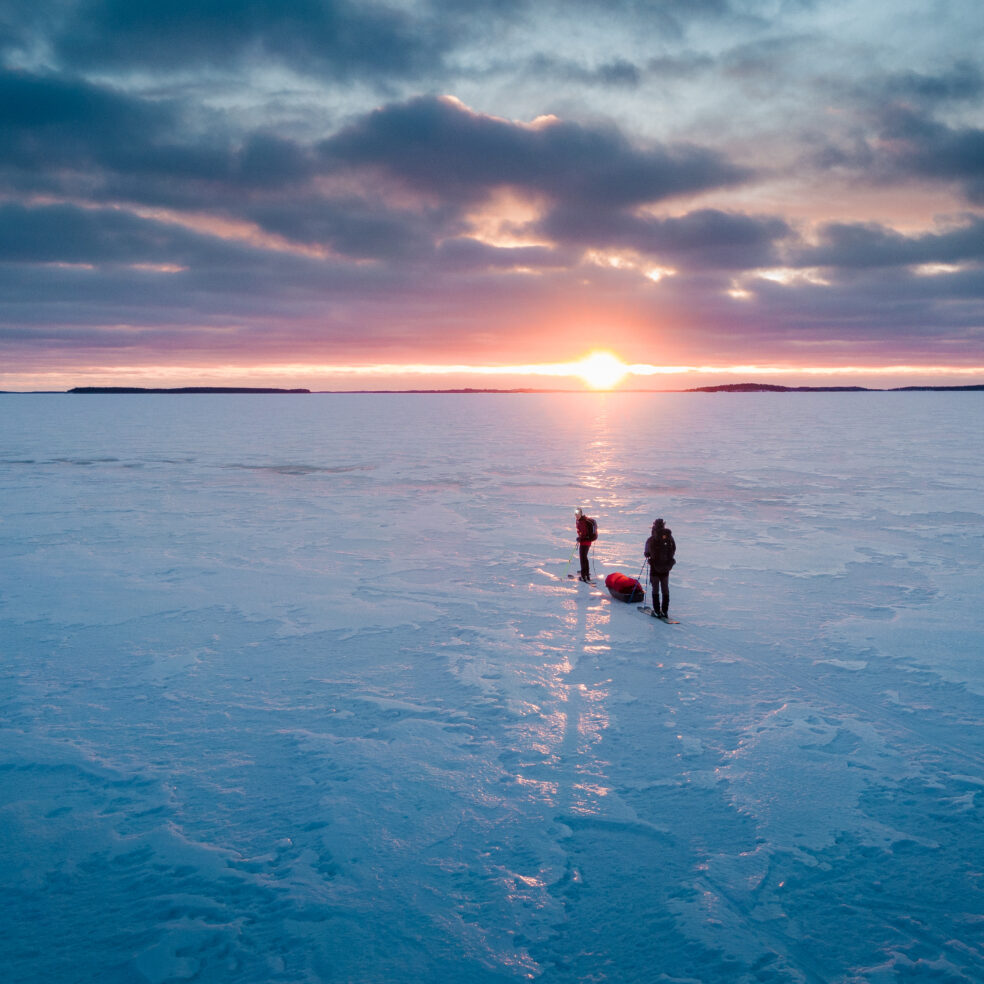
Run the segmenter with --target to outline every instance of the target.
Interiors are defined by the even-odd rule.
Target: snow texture
[[[980,393],[715,394],[185,396],[0,395],[0,879],[0,980],[10,982],[290,982],[568,982],[882,984],[984,981],[984,575],[984,406]],[[595,580],[616,569],[636,577],[652,519],[663,515],[679,543],[668,626],[567,577],[576,505],[599,519]]]

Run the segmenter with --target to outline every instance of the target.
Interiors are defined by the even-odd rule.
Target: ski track
[[[0,396],[5,431],[0,446],[0,868],[6,905],[0,919],[0,971],[5,982],[511,982],[899,984],[984,981],[984,671],[980,662],[984,467],[980,394],[909,394],[191,397]],[[669,606],[682,625],[665,625],[609,597],[600,584],[612,569],[635,576],[654,516],[664,515],[679,544]],[[565,578],[576,504],[600,520],[593,587]]]

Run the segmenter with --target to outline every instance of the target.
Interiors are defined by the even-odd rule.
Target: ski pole
[[[575,546],[570,556],[565,569],[565,577],[569,572],[570,565],[573,559],[574,554],[577,550],[577,543]]]

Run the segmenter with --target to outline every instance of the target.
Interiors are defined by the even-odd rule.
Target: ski
[[[568,573],[567,578],[572,580],[583,581],[583,583],[594,585],[595,581],[589,579],[587,580],[582,579],[579,575],[569,574]]]
[[[641,606],[637,606],[637,610],[668,624],[682,624],[679,622],[658,614],[649,606],[639,605]]]

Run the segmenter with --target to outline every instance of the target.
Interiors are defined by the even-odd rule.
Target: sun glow
[[[600,390],[613,388],[630,372],[629,367],[610,352],[596,351],[587,356],[572,367],[576,375],[583,379],[591,388]]]
[[[64,369],[40,368],[15,374],[0,368],[0,391],[56,390],[78,386],[121,385],[144,387],[213,386],[252,386],[305,387],[342,391],[365,388],[386,390],[413,387],[412,377],[432,377],[427,387],[442,388],[442,380],[452,377],[451,387],[472,387],[469,377],[498,377],[502,385],[515,387],[521,377],[578,380],[587,388],[598,391],[613,389],[627,377],[674,378],[671,388],[680,389],[701,385],[701,377],[719,377],[714,382],[725,382],[736,377],[777,379],[789,385],[804,377],[826,377],[830,383],[845,377],[858,377],[867,386],[901,385],[913,377],[938,384],[977,384],[984,381],[984,365],[899,364],[885,365],[697,364],[682,365],[637,363],[626,364],[610,351],[597,350],[576,361],[554,363],[479,365],[471,364],[391,363],[331,364],[298,362],[292,363],[187,365],[178,364],[90,365]],[[130,325],[103,326],[104,331],[134,330]]]

